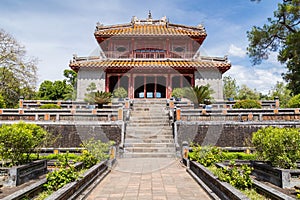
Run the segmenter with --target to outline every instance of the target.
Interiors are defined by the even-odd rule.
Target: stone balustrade
[[[291,109],[280,109],[276,108],[272,109],[193,109],[176,108],[174,111],[174,121],[236,121],[240,122],[247,121],[300,121],[300,115],[299,108]]]
[[[67,109],[28,109],[24,108],[16,109],[0,109],[0,121],[13,121],[17,120],[30,121],[50,121],[54,122],[65,121],[114,121],[123,120],[123,107],[118,108],[90,109],[73,109],[75,108]]]

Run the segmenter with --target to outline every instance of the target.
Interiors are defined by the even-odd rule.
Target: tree
[[[66,80],[60,81],[62,80],[59,80],[52,82],[48,80],[45,80],[40,86],[39,88],[38,95],[39,98],[45,100],[64,100],[68,98],[70,93],[72,94],[73,92],[73,87],[69,84],[66,83]]]
[[[36,58],[30,58],[26,55],[26,51],[24,46],[20,45],[13,37],[4,31],[5,30],[0,29],[0,92],[5,100],[6,106],[9,107],[14,107],[18,102],[20,96],[24,96],[26,98],[31,98],[35,94],[35,90],[37,78]]]
[[[43,129],[39,126],[35,124],[27,124],[23,122],[20,122],[15,124],[9,125],[2,125],[0,128],[0,154],[3,161],[11,161],[13,165],[17,164],[19,165],[24,163],[30,161],[29,155],[34,152],[35,148],[36,148],[46,141],[48,133]],[[24,158],[24,154],[26,155]]]
[[[242,85],[238,92],[238,94],[237,98],[240,100],[252,99],[253,100],[259,100],[259,94],[256,90],[252,90],[252,89],[245,85]]]
[[[223,87],[224,99],[232,98],[236,98],[237,96],[238,91],[239,89],[237,85],[236,84],[236,80],[233,78],[229,76],[225,76],[223,79]]]
[[[277,58],[279,62],[286,65],[287,69],[288,69],[287,73],[283,74],[284,79],[288,82],[288,87],[292,92],[294,94],[300,94],[300,35],[299,31],[300,17],[300,0],[289,0],[282,3],[278,5],[278,9],[274,13],[274,18],[268,18],[268,23],[260,27],[254,26],[251,31],[247,32],[247,36],[249,41],[249,45],[247,49],[249,55],[253,64],[260,64],[263,60],[268,59],[271,52],[277,52],[279,53]]]
[[[66,77],[67,83],[71,85],[75,88],[76,88],[77,77],[77,73],[75,71],[67,69],[65,69],[64,72],[64,76]]]
[[[279,99],[281,108],[282,107],[286,107],[288,101],[290,100],[291,96],[291,90],[288,89],[286,85],[282,82],[277,82],[276,84],[269,93],[270,99],[275,99],[277,96]]]

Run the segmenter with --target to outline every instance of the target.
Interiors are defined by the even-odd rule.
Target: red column
[[[146,98],[146,82],[147,84],[146,79],[146,75],[144,75],[144,98]]]
[[[106,72],[106,78],[105,91],[108,92],[109,92],[109,77],[110,77]]]

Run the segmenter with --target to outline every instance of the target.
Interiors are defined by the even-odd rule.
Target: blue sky
[[[63,79],[63,70],[67,68],[73,54],[80,56],[88,56],[96,49],[97,45],[93,35],[97,21],[105,25],[125,23],[129,23],[133,15],[141,19],[147,18],[148,11],[151,10],[153,18],[158,19],[165,16],[173,23],[192,25],[204,24],[208,35],[201,48],[202,55],[211,56],[221,56],[228,55],[233,67],[223,75],[229,75],[236,79],[239,85],[244,84],[266,94],[278,81],[282,81],[281,73],[285,72],[285,67],[276,62],[276,54],[272,54],[269,60],[264,62],[260,65],[252,66],[246,54],[246,48],[248,44],[246,33],[253,25],[260,26],[266,23],[268,17],[273,17],[273,11],[277,9],[277,5],[282,0],[262,0],[258,3],[247,0],[191,0],[187,1],[177,0],[102,0],[0,0],[0,27],[15,37],[19,43],[25,45],[29,56],[37,57],[39,61],[38,65],[39,83],[45,80],[54,80]]]

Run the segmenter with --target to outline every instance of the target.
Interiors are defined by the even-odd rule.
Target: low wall
[[[90,139],[90,138],[99,139],[103,142],[114,141],[116,145],[120,144],[122,140],[122,133],[124,130],[124,121],[108,122],[91,122],[85,121],[87,122],[69,123],[59,123],[51,122],[47,123],[43,122],[29,122],[34,123],[40,126],[53,135],[55,139],[46,147],[51,148],[72,148],[81,147],[82,141]],[[17,123],[12,121],[4,123],[7,124]],[[0,127],[4,122],[0,121]]]
[[[271,167],[271,166],[261,162],[252,162],[252,165],[254,169],[252,173],[254,175],[260,179],[266,181],[283,188],[292,188],[296,186],[300,185],[300,169],[284,169]]]
[[[282,127],[300,127],[300,121],[296,122],[276,122],[272,121],[268,122],[226,122],[222,121],[206,122],[196,122],[176,121],[173,126],[174,130],[174,134],[175,140],[180,145],[184,141],[196,143],[202,145],[215,145],[221,147],[249,147],[251,144],[252,133],[263,127],[271,126]]]
[[[236,189],[228,183],[219,181],[219,179],[215,176],[208,170],[205,167],[194,161],[190,161],[189,163],[190,165],[190,169],[188,169],[189,173],[194,173],[191,175],[195,175],[203,181],[220,199],[229,200],[248,200],[248,198],[242,193],[238,190]]]
[[[31,163],[19,166],[17,166],[9,168],[0,168],[1,185],[8,187],[17,186],[22,184],[32,179],[36,179],[37,178],[41,175],[46,173],[47,171],[47,160],[39,160]]]
[[[122,125],[117,123],[107,123],[105,124],[98,124],[100,125],[93,124],[89,125],[89,124],[84,125],[82,124],[78,125],[58,124],[41,124],[39,125],[49,132],[52,133],[56,140],[50,147],[59,148],[63,148],[80,147],[82,141],[92,138],[99,140],[103,142],[114,141],[118,146],[121,141],[122,129]]]

